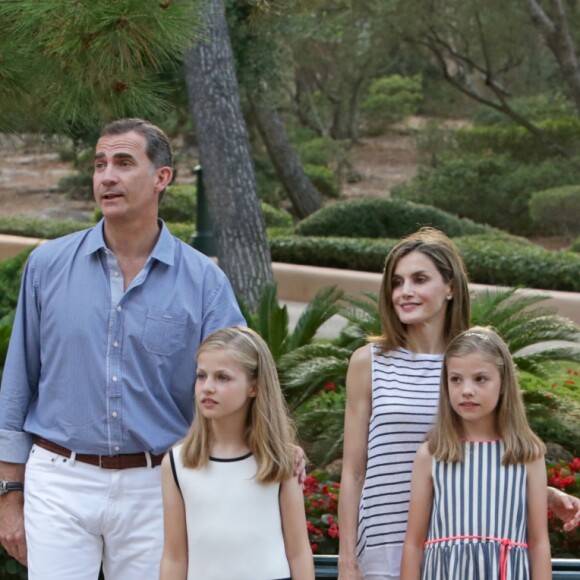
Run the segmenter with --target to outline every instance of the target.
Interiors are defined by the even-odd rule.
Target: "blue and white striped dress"
[[[503,440],[482,442],[464,442],[462,462],[448,463],[434,460],[432,469],[434,492],[430,526],[423,559],[421,580],[489,580],[493,579],[510,580],[528,580],[530,576],[527,542],[527,504],[526,481],[527,472],[525,464],[501,465],[504,452]]]
[[[365,479],[360,501],[357,550],[360,569],[365,578],[399,578],[400,564],[408,517],[412,467],[416,451],[433,422],[437,407],[443,355],[414,353],[402,348],[381,354],[376,345],[372,345],[372,408],[369,428],[367,465]]]

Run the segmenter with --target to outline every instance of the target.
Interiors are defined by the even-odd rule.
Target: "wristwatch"
[[[23,491],[24,487],[24,482],[13,482],[4,480],[0,480],[0,497],[11,491]]]

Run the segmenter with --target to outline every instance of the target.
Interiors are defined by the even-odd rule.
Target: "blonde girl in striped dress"
[[[552,578],[547,521],[546,474],[544,459],[545,446],[528,425],[513,363],[507,346],[492,329],[474,326],[451,341],[444,356],[438,412],[436,424],[418,450],[413,470],[408,526],[403,551],[401,578],[408,580],[478,580],[547,580]]]

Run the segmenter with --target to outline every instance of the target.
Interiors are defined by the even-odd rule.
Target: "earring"
[[[452,300],[453,296],[451,295],[449,295],[445,298],[449,301]]]

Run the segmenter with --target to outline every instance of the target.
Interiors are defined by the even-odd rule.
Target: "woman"
[[[399,580],[402,548],[406,532],[412,467],[415,453],[431,424],[436,411],[443,354],[448,343],[461,332],[468,328],[470,303],[467,277],[462,260],[454,244],[443,233],[431,228],[423,228],[397,244],[387,257],[380,292],[379,313],[383,334],[355,352],[350,361],[346,382],[347,398],[345,416],[344,452],[339,509],[340,533],[339,576],[340,580],[361,579]],[[549,500],[552,508],[572,527],[580,522],[580,501],[550,489]]]

